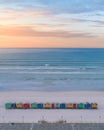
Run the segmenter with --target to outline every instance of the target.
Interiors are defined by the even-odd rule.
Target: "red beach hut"
[[[26,103],[22,106],[24,106],[24,109],[29,109],[30,108],[30,104],[28,103]]]
[[[56,108],[55,107],[54,103],[52,104],[51,105],[52,109]]]
[[[73,109],[77,109],[77,104],[74,103],[73,105]]]

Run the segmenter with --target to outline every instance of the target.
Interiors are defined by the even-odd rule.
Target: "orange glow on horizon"
[[[0,29],[0,48],[65,48],[82,47],[104,47],[103,42],[103,38],[102,40],[98,38],[90,37],[85,34],[86,35],[82,34],[72,33],[64,31],[55,31],[45,32],[34,30],[33,28],[25,26],[1,26]],[[78,38],[77,36],[78,34]],[[100,40],[100,44],[99,42]]]

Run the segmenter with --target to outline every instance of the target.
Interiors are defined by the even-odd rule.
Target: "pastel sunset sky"
[[[43,48],[50,47],[54,48],[55,47],[66,47],[64,48],[71,47],[104,47],[104,0],[0,0],[0,48],[2,48],[23,47],[21,48],[30,47],[30,48],[34,47],[38,48],[39,47]]]

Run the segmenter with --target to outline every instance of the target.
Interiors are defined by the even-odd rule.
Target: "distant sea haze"
[[[50,91],[54,91],[81,90],[104,90],[104,49],[96,48],[98,49],[90,48],[84,49],[79,48],[75,49],[73,48],[71,49],[0,49],[0,90],[31,90]]]

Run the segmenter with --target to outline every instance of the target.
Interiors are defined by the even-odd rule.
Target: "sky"
[[[76,47],[81,48],[87,47],[88,48],[93,47],[98,48],[104,48],[104,0],[0,0],[0,48],[64,48],[78,48]]]

